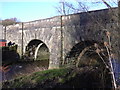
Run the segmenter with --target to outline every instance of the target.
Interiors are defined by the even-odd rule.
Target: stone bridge
[[[117,52],[119,49],[118,41],[117,41],[119,38],[118,29],[116,28],[118,24],[117,20],[119,19],[114,16],[115,12],[117,12],[117,8],[113,8],[112,10],[106,9],[94,11],[84,12],[75,14],[51,17],[51,18],[44,19],[28,22],[21,23],[4,27],[3,28],[3,36],[8,42],[10,41],[15,42],[18,46],[18,51],[21,57],[22,56],[28,55],[26,56],[33,58],[31,59],[37,59],[38,57],[42,57],[39,55],[43,51],[46,56],[42,58],[49,58],[49,68],[59,68],[64,60],[65,60],[71,56],[75,56],[78,52],[80,53],[84,48],[94,44],[95,43],[101,43],[108,42],[108,39],[106,35],[106,32],[109,31],[111,36],[110,35],[111,38],[110,39],[112,43],[113,53],[115,53],[116,58],[118,59],[118,52]]]

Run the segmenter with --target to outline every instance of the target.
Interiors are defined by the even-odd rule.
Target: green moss
[[[3,51],[17,51],[17,47],[19,46],[15,45],[14,46],[10,46],[9,48],[9,46],[1,47]]]
[[[9,47],[9,50],[12,51],[17,51],[17,45]]]
[[[66,74],[68,70],[66,69],[54,69],[52,70],[48,70],[40,72],[34,73],[34,75],[32,75],[32,80],[36,79],[34,80],[37,82],[41,82],[47,80],[47,79],[52,80],[54,78],[58,78],[63,76],[66,75]],[[33,76],[34,76],[34,77],[33,78]]]
[[[68,68],[54,69],[42,71],[33,73],[33,74],[26,76],[22,76],[10,81],[4,82],[3,84],[3,88],[50,88],[48,87],[52,88],[61,87],[65,85],[66,87],[66,85],[70,87],[84,87],[85,84],[88,84],[88,88],[90,84],[90,88],[92,84],[93,83],[96,82],[101,85],[100,83],[101,81],[101,77],[99,77],[102,71],[98,69],[93,68],[95,67],[89,67],[77,68],[73,67],[75,68]],[[91,83],[89,83],[90,81]]]

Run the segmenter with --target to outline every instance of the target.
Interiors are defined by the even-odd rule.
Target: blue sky
[[[12,2],[6,1],[5,3],[5,0],[2,2],[0,2],[0,19],[5,20],[3,19],[11,18],[15,17],[22,22],[32,21],[35,20],[47,18],[52,17],[58,15],[57,10],[55,8],[58,4],[58,2],[56,1],[38,1],[40,2],[36,1],[36,2],[34,1],[30,2],[30,0],[26,2],[16,1],[18,2],[14,1],[10,1]],[[100,4],[100,6],[96,4],[94,5],[92,5],[90,9],[91,10],[99,9],[101,8],[105,8],[107,7],[103,4]]]
[[[2,4],[2,17],[1,15],[2,19],[3,19],[15,17],[19,19],[21,21],[29,21],[39,19],[50,17],[54,16],[55,14],[56,16],[56,11],[54,7],[55,3],[49,2],[5,2],[3,3]]]

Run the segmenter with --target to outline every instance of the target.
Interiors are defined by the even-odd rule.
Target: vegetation
[[[12,18],[8,19],[2,20],[2,25],[5,26],[11,25],[19,23],[20,22],[16,19],[18,18]]]
[[[41,83],[41,85],[44,81],[49,79],[50,80],[54,79],[52,78],[57,78],[63,75],[66,75],[66,70],[68,69],[55,69],[53,70],[49,70],[33,73],[32,75],[20,77],[14,80],[12,80],[9,82],[7,82],[3,83],[3,88],[18,88],[31,87],[35,87],[36,85]]]
[[[3,82],[3,88],[104,88],[108,87],[110,88],[112,87],[111,80],[111,75],[108,74],[109,70],[110,69],[106,69],[102,63],[102,62],[99,56],[98,57],[95,53],[90,57],[88,57],[88,54],[89,52],[86,51],[82,56],[82,57],[78,59],[79,64],[77,65],[79,66],[75,67],[76,65],[77,64],[73,65],[73,63],[70,63],[70,65],[66,65],[66,66],[59,69],[48,70],[37,72],[34,73],[29,75],[17,77],[17,78],[12,80]],[[68,66],[67,68],[65,67]],[[87,54],[85,53],[87,52]]]
[[[17,45],[13,45],[15,46],[6,47],[8,46],[4,47],[0,47],[0,48],[2,51],[2,62],[3,66],[5,64],[13,63],[19,60],[20,58],[19,54],[17,52]]]
[[[111,40],[112,36],[109,34],[112,34],[109,29],[110,29],[114,30],[111,28],[110,28],[105,30],[106,34],[106,35],[108,39],[107,41],[104,41],[104,46],[106,49],[107,54],[106,54],[102,51],[104,51],[104,49],[100,47],[100,46],[96,44],[94,48],[96,49],[94,50],[98,55],[100,57],[106,68],[109,68],[111,73],[112,73],[113,82],[113,86],[116,88],[117,87],[115,77],[113,70],[112,60],[114,60],[115,55],[116,54],[112,52],[117,52],[116,55],[117,57],[115,58],[119,57],[119,52],[120,54],[119,50],[115,51],[112,50],[117,47],[113,44],[116,43],[119,43],[119,37],[118,40],[114,41]],[[57,6],[56,8],[59,14],[60,13],[62,15],[66,15],[72,13],[87,12],[89,11],[90,6],[86,4],[83,2],[76,0],[76,5],[75,5],[72,3],[65,0],[60,0],[59,5],[61,5],[61,7]],[[113,20],[112,22],[112,20],[109,21],[113,23],[113,22],[114,21],[115,22],[118,18],[118,13],[113,11],[111,3],[116,5],[117,6],[117,4],[116,4],[117,2],[114,2],[114,0],[109,1],[105,0],[99,0],[101,1],[94,2],[94,4],[91,3],[91,5],[98,4],[99,4],[99,5],[103,3],[111,12],[112,17],[110,17],[114,19]],[[79,53],[81,54],[79,54],[77,62],[75,60],[77,59],[73,60],[73,64],[75,61],[76,67],[78,67],[81,59],[84,55],[86,52],[86,51],[90,50],[90,47],[92,46],[84,48],[82,52]],[[99,27],[104,28],[105,28],[100,19],[101,19],[101,17],[97,17],[99,18],[95,20],[94,17],[95,16],[93,16],[88,13],[89,16],[91,16],[91,20],[95,21],[98,25]],[[114,29],[117,30],[118,30],[118,32],[114,34],[120,35],[119,34],[119,29],[119,25],[115,26],[114,24]],[[104,57],[105,54],[107,56],[104,58],[108,58],[106,59],[102,58]],[[113,42],[114,42],[114,43],[110,43]],[[117,55],[118,52],[118,57]],[[110,61],[105,61],[108,60]]]
[[[67,66],[68,64],[69,68],[65,68],[49,70],[38,72],[34,73],[30,75],[19,77],[13,80],[9,81],[3,82],[3,88],[57,88],[61,87],[79,88],[104,88],[108,87],[110,88],[114,86],[116,88],[115,76],[114,76],[112,63],[111,61],[113,57],[112,48],[110,37],[110,32],[106,31],[108,42],[104,42],[104,49],[102,48],[96,43],[95,42],[93,46],[88,47],[85,47],[79,54],[76,61],[76,59],[73,60],[71,57],[71,61],[69,60],[70,62],[66,64]],[[62,2],[63,6],[63,11],[64,15],[66,15],[65,8],[65,4],[71,8],[75,9],[70,4]],[[109,8],[111,9],[111,6],[104,0],[102,0],[105,5]],[[94,54],[89,53],[89,50],[91,50],[91,47],[94,49]],[[91,57],[90,57],[86,55],[91,54]],[[98,20],[97,23],[101,25]],[[111,72],[111,75],[108,74]],[[80,5],[82,4],[80,3],[79,3]],[[84,7],[83,10],[85,9]],[[42,54],[41,55],[43,58]],[[101,27],[103,27],[102,25]],[[106,57],[103,57],[104,56]],[[113,82],[110,82],[111,81]]]
[[[99,6],[104,4],[106,7],[107,8],[113,9],[112,8],[113,5],[117,6],[117,2],[113,0],[108,0],[110,1],[106,0],[101,0],[97,1],[99,0],[95,1],[96,0],[90,1],[86,0],[82,1],[83,0],[79,1],[81,0],[76,0],[72,2],[65,0],[59,0],[59,4],[55,7],[58,13],[62,15],[66,15],[74,13],[87,12],[91,9],[90,8],[94,6],[95,7],[99,5]],[[89,2],[89,4],[87,3],[85,2]]]
[[[38,72],[36,72],[30,75],[19,77],[13,80],[4,82],[1,84],[3,84],[3,88],[106,88],[104,87],[103,86],[101,80],[101,70],[97,68],[91,67],[86,67],[82,68],[67,68],[55,69],[49,70]],[[111,85],[110,81],[109,83],[107,82],[106,84],[111,87]],[[106,81],[110,80],[110,77],[106,77]],[[96,87],[95,85],[96,83]]]

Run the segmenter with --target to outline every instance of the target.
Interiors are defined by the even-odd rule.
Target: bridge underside
[[[104,60],[108,59],[107,53],[105,47],[102,42],[100,43],[101,42],[97,43],[99,42],[92,40],[93,41],[86,40],[88,41],[82,41],[73,46],[70,51],[66,54],[65,61],[68,62],[71,60],[76,60],[81,57],[84,56],[82,57],[86,56],[87,58],[91,58],[95,56],[96,60],[98,59],[96,57],[100,58],[100,57],[97,52],[96,53],[97,48],[100,48],[98,49],[103,51],[99,52],[102,54],[101,56],[104,58],[106,59]],[[98,47],[96,47],[94,46],[97,45]],[[103,54],[106,55],[107,56],[102,56],[104,55]],[[75,61],[76,63],[78,62],[76,61]],[[87,63],[86,60],[85,62]]]
[[[100,78],[101,78],[101,82],[102,82],[104,86],[103,85],[104,89],[106,87],[108,88],[113,87],[112,81],[112,77],[110,73],[111,72],[110,68],[110,66],[108,70],[107,66],[109,66],[109,65],[108,54],[104,45],[102,44],[104,43],[99,43],[96,41],[83,41],[85,42],[81,42],[75,45],[67,55],[65,59],[65,63],[63,63],[67,66],[68,64],[68,68],[70,65],[70,68],[73,64],[73,66],[81,68],[81,69],[85,67],[91,68],[91,67],[100,70],[98,71],[100,74],[100,76],[96,76]],[[98,49],[101,51],[97,52],[97,50]],[[96,85],[98,84],[96,83],[95,83]]]
[[[26,47],[24,57],[23,56],[24,60],[33,61],[39,60],[40,61],[45,61],[46,63],[46,65],[48,65],[47,67],[49,67],[49,64],[50,54],[49,49],[46,45],[45,43],[40,40],[36,39],[32,40],[31,40]]]

